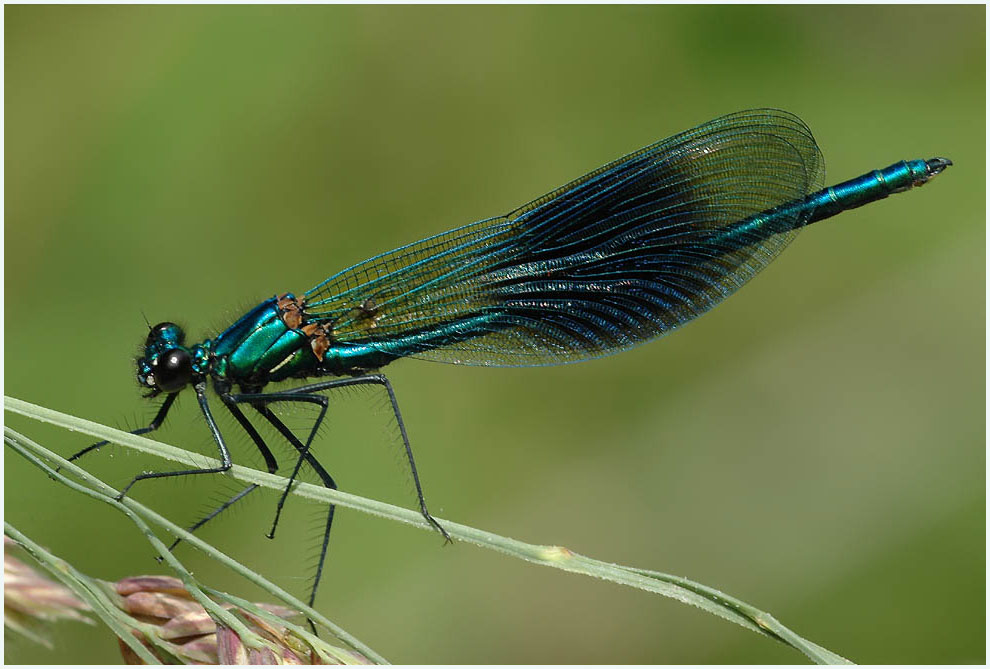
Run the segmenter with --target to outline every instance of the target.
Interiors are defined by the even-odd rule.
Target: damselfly
[[[151,328],[137,366],[137,378],[149,397],[165,396],[151,424],[133,432],[146,433],[160,428],[180,391],[191,385],[220,455],[219,467],[139,474],[120,492],[121,498],[138,480],[225,472],[232,460],[208,400],[208,385],[261,452],[270,473],[280,468],[269,446],[245,414],[246,407],[270,425],[299,453],[289,480],[307,463],[329,489],[337,485],[313,452],[313,441],[329,407],[326,391],[367,383],[384,388],[399,428],[423,517],[449,540],[446,532],[428,512],[410,444],[392,386],[379,370],[397,359],[409,357],[471,365],[534,366],[573,362],[611,354],[664,335],[711,309],[764,268],[804,226],[925,183],[952,163],[944,158],[903,161],[822,190],[824,162],[809,128],[794,115],[776,110],[750,110],[721,117],[614,161],[503,216],[479,221],[366,260],[326,279],[301,295],[280,291],[256,306],[218,336],[187,346],[182,328],[168,321]],[[296,436],[271,407],[295,403],[314,404],[319,414],[304,440]],[[330,505],[309,603],[313,603],[325,560],[334,510]],[[194,526],[194,530],[257,488],[251,484]],[[276,382],[325,377],[331,378],[274,392],[267,387]],[[291,483],[281,494],[269,536],[273,535]],[[102,441],[74,455],[72,460],[107,443]]]

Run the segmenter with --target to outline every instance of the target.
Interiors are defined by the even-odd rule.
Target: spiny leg
[[[279,393],[231,396],[226,399],[250,403],[301,454],[293,472],[293,481],[299,470],[303,459],[311,465],[328,488],[337,489],[335,482],[311,453],[309,447],[325,415],[324,407],[305,445],[295,435],[267,406],[269,401],[291,401],[287,396],[308,396],[304,401],[322,404],[325,399],[312,393],[354,385],[382,385],[386,390],[398,425],[416,489],[421,511],[427,521],[442,534],[447,542],[451,542],[450,536],[429,513],[425,500],[405,426],[391,384],[384,375],[377,374],[347,379],[340,379],[307,385]],[[318,566],[309,602],[313,604],[321,576],[328,548],[329,536],[335,509],[335,505],[330,505]],[[283,501],[291,485],[291,481],[283,495]]]
[[[237,493],[207,515],[187,528],[188,532],[193,533],[231,506],[245,497],[251,492],[257,488],[257,484],[251,484]],[[170,552],[174,550],[182,541],[182,537],[178,537],[167,547]]]
[[[379,385],[384,387],[388,395],[404,446],[407,459],[415,486],[421,512],[427,522],[444,536],[446,543],[452,542],[448,533],[432,516],[428,510],[412,451],[410,443],[393,388],[387,378],[381,374],[373,374],[345,379],[339,379],[317,383],[286,390],[283,394],[308,394],[355,385]]]
[[[140,480],[202,474],[223,473],[231,469],[232,463],[228,449],[209,408],[205,392],[206,384],[201,381],[195,385],[195,390],[199,404],[218,449],[221,461],[220,466],[212,468],[195,469],[166,472],[150,472],[138,475],[127,484],[115,498],[119,502],[134,484]]]
[[[312,467],[326,487],[337,491],[337,486],[334,480],[322,465],[306,448],[278,416],[273,413],[266,405],[253,404],[254,408],[299,451],[301,457]],[[321,579],[329,542],[329,538],[335,511],[335,505],[331,504],[328,511],[326,524],[316,573],[308,604],[313,607],[318,586]],[[310,626],[315,629],[314,623],[310,620]]]
[[[278,502],[275,517],[268,538],[273,538],[284,504],[300,470],[302,463],[306,460],[310,453],[313,440],[326,415],[329,402],[327,398],[321,395],[275,392],[271,393],[230,395],[226,401],[237,403],[249,403],[257,409],[261,407],[267,407],[276,402],[310,403],[320,405],[320,412],[301,451],[296,445],[297,439],[293,440],[288,437],[293,433],[285,428],[288,433],[282,432],[284,436],[296,447],[300,454],[289,480]],[[266,417],[271,423],[271,418]],[[278,422],[285,427],[283,422]]]
[[[228,409],[252,440],[264,458],[268,472],[274,475],[277,471],[278,465],[274,455],[261,436],[236,404],[227,401],[225,396],[221,396]],[[188,528],[189,532],[194,532],[211,520],[258,488],[258,484],[250,484],[225,502],[209,514]],[[177,538],[168,548],[171,552],[183,539]]]
[[[135,435],[140,435],[155,431],[162,425],[170,409],[178,396],[178,392],[167,395],[152,421],[148,426],[136,429],[128,433]],[[108,440],[104,440],[86,447],[68,458],[68,461],[74,461],[83,456],[108,444]]]

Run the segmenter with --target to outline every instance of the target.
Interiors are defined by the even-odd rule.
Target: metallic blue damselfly
[[[471,365],[534,366],[573,362],[611,354],[659,337],[710,310],[764,268],[806,225],[928,182],[952,163],[942,158],[903,161],[822,190],[824,162],[811,132],[799,118],[785,111],[762,109],[729,114],[629,154],[503,216],[479,221],[366,260],[334,275],[299,296],[283,291],[261,302],[218,336],[187,346],[182,328],[167,321],[150,329],[136,374],[149,397],[165,396],[151,424],[134,432],[140,434],[159,429],[182,389],[192,386],[222,461],[216,468],[139,474],[122,490],[121,497],[140,479],[226,472],[232,460],[208,402],[208,385],[259,449],[271,473],[279,468],[271,449],[245,414],[245,407],[272,426],[299,454],[290,478],[294,480],[305,462],[327,487],[337,487],[311,447],[329,406],[325,391],[361,384],[380,385],[387,394],[399,428],[423,517],[449,540],[446,532],[428,512],[409,441],[391,384],[378,370],[398,359],[408,357]],[[305,440],[297,437],[271,407],[304,402],[316,406],[319,415]],[[313,603],[325,560],[334,511],[330,505],[309,603]],[[252,484],[194,526],[193,531],[255,489]],[[266,390],[274,382],[332,377],[279,391]],[[291,483],[281,495],[269,537],[273,535]],[[76,454],[72,460],[103,445],[103,441]]]

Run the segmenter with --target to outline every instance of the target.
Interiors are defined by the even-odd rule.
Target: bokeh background
[[[133,359],[149,321],[178,320],[194,338],[211,336],[245,308],[279,291],[303,291],[334,271],[394,246],[513,208],[620,155],[724,113],[757,106],[783,107],[807,120],[825,154],[831,184],[904,158],[949,156],[956,166],[928,187],[809,228],[768,270],[719,308],[662,341],[607,359],[548,369],[475,369],[405,360],[390,367],[434,514],[532,542],[560,544],[598,558],[687,576],[749,601],[809,638],[858,662],[985,662],[984,266],[985,262],[985,7],[11,7],[5,14],[5,393],[119,427],[136,427],[154,415],[134,383]],[[672,600],[523,563],[467,545],[442,546],[437,535],[341,510],[318,608],[396,662],[745,663],[803,661],[780,645]],[[86,572],[107,579],[159,571],[151,549],[126,520],[67,491],[8,452],[5,457],[5,518]],[[343,398],[318,446],[344,490],[415,506],[381,396],[357,392]],[[277,540],[264,539],[276,496],[261,492],[203,536],[302,595],[318,540],[321,509],[292,499]],[[119,655],[110,634],[64,622],[51,651],[8,639],[9,662],[115,662]],[[135,494],[180,522],[190,522],[235,485],[215,479],[143,483]],[[186,398],[159,437],[171,444],[213,452],[194,402]],[[86,465],[118,485],[156,462],[118,449],[93,457]],[[186,550],[179,557],[211,584],[255,598],[263,594]],[[67,455],[89,441],[8,415],[8,423]],[[237,462],[260,464],[243,438],[232,437]]]

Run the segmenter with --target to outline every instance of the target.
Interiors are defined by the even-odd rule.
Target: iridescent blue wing
[[[564,363],[610,354],[656,338],[702,314],[730,295],[769,263],[805,223],[807,212],[773,217],[772,222],[726,235],[735,223],[821,188],[824,163],[810,130],[796,116],[777,110],[752,110],[724,116],[623,157],[502,217],[485,220],[376,256],[327,279],[304,295],[307,317],[332,324],[334,340],[341,344],[366,344],[390,353],[463,364],[514,366]]]

